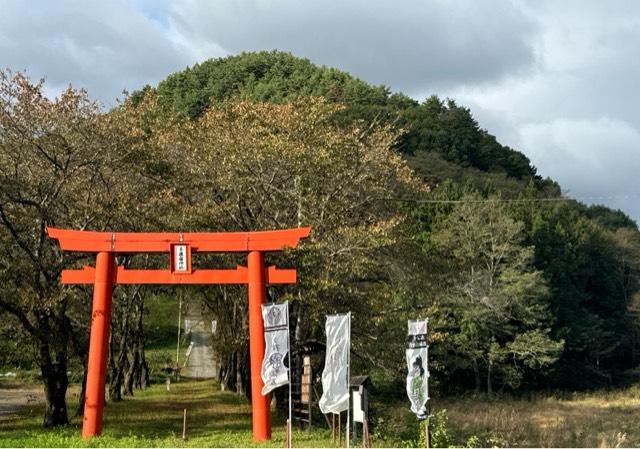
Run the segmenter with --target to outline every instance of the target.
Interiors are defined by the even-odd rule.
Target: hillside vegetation
[[[596,386],[624,380],[637,363],[636,349],[637,321],[634,310],[637,277],[635,256],[629,254],[639,244],[636,224],[623,213],[600,206],[586,206],[574,201],[536,202],[537,198],[560,198],[560,187],[550,179],[542,179],[525,155],[501,144],[488,132],[480,128],[469,110],[450,99],[442,100],[434,96],[420,102],[382,86],[374,86],[334,68],[316,66],[310,61],[280,51],[254,53],[209,60],[169,76],[154,89],[160,104],[190,119],[197,119],[207,108],[234,98],[262,102],[285,103],[305,97],[320,96],[344,106],[334,119],[340,124],[361,123],[392,126],[400,130],[394,145],[421,180],[433,188],[430,193],[412,193],[402,209],[416,218],[415,231],[423,250],[442,253],[442,246],[433,243],[456,214],[467,222],[457,235],[450,236],[454,247],[462,244],[463,234],[470,225],[480,229],[491,217],[502,217],[516,228],[507,244],[515,244],[529,254],[516,277],[520,283],[525,275],[539,274],[530,289],[538,289],[539,304],[527,315],[532,328],[549,332],[555,342],[563,342],[556,361],[545,366],[546,377],[528,380],[540,386],[561,385],[576,387]],[[497,310],[495,305],[486,306],[487,315],[455,317],[453,326],[441,330],[460,339],[461,324],[470,320],[474,323],[464,341],[441,349],[441,360],[460,360],[451,366],[457,375],[479,366],[518,357],[513,350],[502,348],[491,356],[490,346],[501,346],[514,327],[527,326],[514,315],[513,302],[530,290],[509,290],[504,329],[491,329],[496,322],[482,324]],[[465,254],[461,266],[430,265],[430,271],[443,270],[457,277],[466,270],[503,254],[482,254],[483,236],[467,242],[477,254]],[[457,298],[435,301],[448,310],[443,314],[452,320],[456,309],[473,300],[467,288],[454,294]],[[522,199],[506,206],[483,203],[463,205],[420,203],[435,200]],[[430,285],[436,297],[455,286],[450,284],[434,286],[431,279]],[[461,346],[476,345],[485,339],[485,350],[474,348],[460,355]],[[499,235],[506,229],[496,226],[484,233],[491,238]],[[476,372],[476,387],[487,382]],[[508,385],[511,374],[502,372],[502,382]],[[409,308],[428,305],[416,299]],[[507,280],[505,288],[513,289],[515,281]],[[440,255],[443,260],[450,260],[452,252]],[[529,367],[543,368],[532,359]],[[392,192],[390,197],[399,198],[398,192]],[[427,278],[434,273],[421,273]],[[484,280],[466,279],[478,283]]]
[[[523,154],[498,143],[493,135],[479,128],[468,109],[457,105],[453,100],[443,101],[434,96],[420,103],[401,93],[392,93],[384,86],[374,86],[334,68],[318,67],[306,59],[297,58],[287,53],[274,51],[243,54],[219,59],[212,59],[171,75],[159,84],[156,90],[160,103],[191,119],[199,117],[209,105],[231,98],[238,98],[256,101],[281,103],[295,100],[301,97],[320,96],[347,106],[340,114],[340,120],[347,122],[358,119],[373,122],[391,123],[404,130],[396,146],[404,154],[435,153],[446,161],[465,167],[474,167],[487,172],[498,172],[520,179],[535,177],[536,171]]]

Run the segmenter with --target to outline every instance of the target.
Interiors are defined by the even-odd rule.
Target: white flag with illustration
[[[428,349],[427,332],[428,320],[408,320],[408,337],[406,347],[406,357],[408,369],[408,373],[406,383],[407,394],[411,403],[411,410],[419,419],[423,419],[427,417],[427,413],[426,404],[429,398],[428,393]]]
[[[350,348],[350,314],[327,316],[325,326],[327,339],[326,348],[325,365],[322,377],[323,394],[319,402],[320,408],[323,414],[334,413],[338,413],[347,410],[349,406],[348,365],[348,359]]]
[[[262,305],[262,312],[264,327],[266,345],[261,374],[264,385],[262,391],[262,395],[266,395],[274,389],[278,387],[289,383],[289,368],[284,364],[286,356],[289,351],[289,324],[288,301],[281,304]]]

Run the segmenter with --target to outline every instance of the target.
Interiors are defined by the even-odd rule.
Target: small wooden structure
[[[313,400],[312,392],[313,394],[311,358],[308,355],[303,357],[302,373],[298,375],[294,375],[294,379],[300,380],[292,385],[294,389],[292,401],[293,409],[293,419],[299,422],[301,427],[305,422],[308,426],[309,431],[312,425],[312,413],[311,408]]]
[[[353,412],[352,427],[352,435],[351,437],[354,441],[357,436],[357,428],[356,423],[360,423],[362,426],[362,433],[363,447],[370,447],[368,427],[368,393],[367,389],[372,385],[370,377],[366,375],[360,376],[353,376],[350,380],[351,404]]]

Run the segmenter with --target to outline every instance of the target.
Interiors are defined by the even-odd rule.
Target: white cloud
[[[575,196],[589,197],[593,203],[613,192],[620,194],[628,194],[637,183],[638,174],[640,170],[640,133],[628,123],[604,117],[594,121],[563,119],[559,119],[546,123],[524,125],[520,130],[522,146],[529,149],[529,155],[536,166],[545,167],[545,172],[564,186],[569,186]]]
[[[87,88],[92,95],[111,105],[123,89],[136,89],[147,83],[155,83],[171,72],[180,69],[194,62],[187,47],[168,38],[160,22],[145,14],[131,4],[123,1],[89,1],[71,0],[55,2],[39,1],[26,3],[6,0],[0,2],[0,59],[3,66],[18,70],[26,70],[34,78],[46,77],[49,92],[57,92],[71,82],[74,86]]]

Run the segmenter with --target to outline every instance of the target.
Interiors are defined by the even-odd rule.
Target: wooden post
[[[370,446],[369,432],[368,425],[368,420],[366,416],[363,425],[363,448],[369,448]]]
[[[332,444],[335,444],[335,415],[333,412],[331,415],[331,421],[332,439]]]
[[[425,448],[428,449],[430,448],[430,444],[429,425],[429,418],[428,416],[425,420]]]
[[[284,448],[290,448],[290,438],[289,433],[290,425],[290,421],[288,418],[286,422],[285,433],[284,444]]]
[[[90,340],[87,371],[86,394],[83,421],[82,434],[84,438],[100,435],[102,428],[105,388],[111,306],[114,264],[114,254],[110,252],[97,252],[92,308]]]
[[[183,411],[183,426],[182,439],[185,440],[187,439],[186,432],[187,413],[187,410],[186,407]]]

